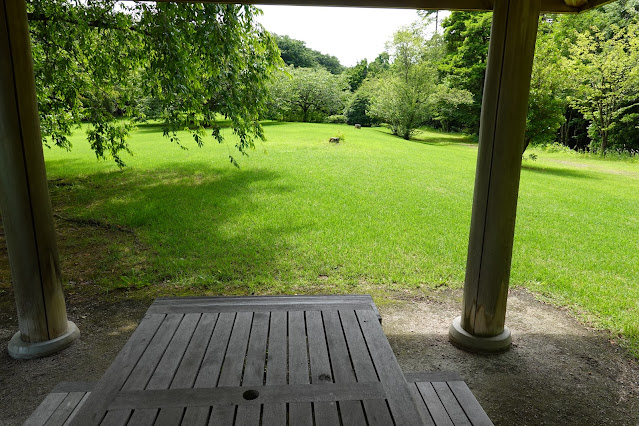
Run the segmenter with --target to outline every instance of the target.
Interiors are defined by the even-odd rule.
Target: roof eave
[[[219,3],[228,3],[276,5],[322,6],[364,7],[375,8],[398,8],[413,9],[471,11],[489,11],[493,9],[494,0],[233,0],[225,1],[215,0]],[[584,5],[575,7],[569,6],[562,0],[541,0],[540,13],[580,13],[614,0],[588,0]],[[193,0],[176,0],[180,2],[208,2]]]

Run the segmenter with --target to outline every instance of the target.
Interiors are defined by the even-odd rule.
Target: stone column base
[[[68,347],[80,336],[80,332],[76,325],[72,322],[68,320],[68,328],[66,333],[56,338],[47,341],[31,343],[22,341],[20,332],[15,333],[8,345],[8,351],[10,356],[15,359],[31,359],[43,357],[50,355]]]
[[[449,329],[449,341],[455,346],[459,348],[470,352],[489,353],[502,352],[508,350],[511,344],[511,332],[506,326],[503,332],[497,336],[491,337],[478,337],[472,335],[462,328],[461,323],[461,316],[454,319]]]

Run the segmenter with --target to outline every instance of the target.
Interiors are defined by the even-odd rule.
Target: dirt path
[[[447,343],[447,329],[452,319],[459,314],[461,291],[438,292],[433,298],[422,301],[400,301],[381,305],[384,329],[404,371],[452,370],[460,373],[494,422],[499,425],[639,425],[639,365],[622,350],[609,342],[605,334],[586,329],[564,312],[539,302],[521,290],[510,292],[508,324],[512,330],[514,345],[508,353],[486,356],[465,353]],[[151,301],[120,300],[116,302],[75,301],[69,304],[69,318],[77,323],[83,333],[81,339],[65,351],[47,358],[31,361],[16,361],[7,356],[6,345],[15,330],[15,314],[4,308],[0,314],[0,425],[19,425],[30,414],[50,390],[60,381],[95,381],[101,376],[137,325]],[[0,293],[0,298],[11,297]]]

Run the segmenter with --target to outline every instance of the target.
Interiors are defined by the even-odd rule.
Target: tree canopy
[[[335,75],[322,68],[295,68],[291,66],[279,74],[271,87],[272,98],[271,117],[286,120],[308,122],[322,122],[327,116],[342,113],[347,100],[348,84],[343,75]]]
[[[331,55],[325,54],[307,47],[304,41],[294,39],[286,35],[275,35],[276,42],[281,52],[282,59],[287,65],[291,65],[295,67],[310,68],[323,67],[333,74],[340,74],[344,69],[337,58]]]
[[[42,131],[45,143],[70,148],[68,136],[74,127],[82,122],[89,122],[88,139],[98,158],[111,158],[121,166],[125,165],[120,152],[130,152],[127,137],[135,122],[149,117],[162,120],[165,135],[179,144],[177,131],[188,128],[198,146],[203,143],[207,127],[218,114],[229,119],[238,141],[235,146],[242,153],[252,146],[254,138],[263,138],[263,132],[258,120],[265,109],[271,73],[281,64],[279,51],[274,40],[254,19],[259,10],[252,6],[211,4],[131,3],[112,0],[73,1],[69,0],[31,0],[28,4],[29,28],[33,47],[34,67]],[[220,142],[224,139],[215,126],[210,134]]]
[[[579,15],[542,15],[540,19],[531,83],[525,144],[543,144],[558,141],[571,147],[603,152],[609,149],[639,150],[639,108],[637,43],[639,18],[639,0],[619,0]],[[442,116],[454,127],[477,133],[478,129],[492,15],[488,13],[454,12],[442,23],[446,53],[439,66],[440,78],[448,82],[449,87],[468,90],[473,96],[473,103],[452,108]]]

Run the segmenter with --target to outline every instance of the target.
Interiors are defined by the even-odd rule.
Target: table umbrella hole
[[[259,392],[256,390],[248,390],[243,393],[243,398],[246,400],[253,400],[257,398],[259,396]]]

